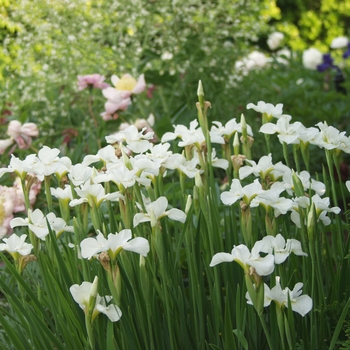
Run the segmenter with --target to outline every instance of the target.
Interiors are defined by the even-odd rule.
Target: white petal
[[[10,222],[11,229],[12,228],[19,226],[28,226],[29,222],[28,223],[28,219],[25,219],[17,217],[17,218],[12,219]]]
[[[122,312],[117,305],[113,304],[111,304],[108,306],[107,307],[100,303],[96,305],[96,309],[101,313],[105,314],[112,322],[116,322],[121,318],[122,314]]]
[[[277,252],[277,251],[274,253],[275,257],[275,264],[280,264],[284,262],[288,257],[289,256],[289,252],[287,251]]]
[[[108,249],[109,249],[114,252],[123,247],[123,246],[128,243],[126,242],[132,238],[132,233],[130,229],[126,229],[122,230],[118,233],[114,234],[110,233],[108,236],[108,242],[107,240]]]
[[[168,211],[168,217],[173,220],[182,222],[183,224],[186,220],[186,214],[182,211],[178,209],[174,208]]]
[[[95,238],[87,238],[83,240],[80,244],[82,257],[86,259],[90,259],[91,257],[108,249],[107,242],[102,233],[98,233],[100,234]]]
[[[228,253],[222,252],[223,253],[218,253],[214,255],[211,261],[209,266],[212,267],[223,262],[231,262],[234,260],[232,255]]]
[[[313,303],[312,298],[307,295],[303,295],[299,297],[298,297],[296,301],[291,303],[292,310],[298,313],[302,316],[304,316],[312,309]]]
[[[88,201],[86,198],[82,198],[78,199],[73,199],[69,204],[69,206],[73,207],[81,204],[85,202],[89,202]]]
[[[301,256],[308,256],[308,254],[302,251],[301,242],[297,240],[293,239],[288,239],[286,245],[286,249],[291,252],[292,252],[296,255]]]
[[[138,225],[138,224],[143,222],[147,222],[151,221],[150,217],[145,215],[146,214],[141,213],[137,213],[137,215],[136,213],[133,219],[133,227],[139,226]]]
[[[275,134],[276,132],[276,125],[272,123],[267,123],[263,125],[260,128],[259,132],[261,132],[265,134]]]
[[[221,193],[220,198],[222,202],[226,205],[231,205],[235,203],[238,200],[243,197],[243,194],[235,194],[229,191],[224,191],[226,192]]]
[[[44,215],[40,209],[37,209],[30,213],[29,211],[28,216],[30,217],[30,221],[34,224],[36,224],[43,220],[44,219]]]
[[[76,284],[71,286],[70,291],[74,299],[79,305],[83,310],[87,306],[89,301],[92,284],[93,283],[84,281],[81,285]]]
[[[239,245],[234,247],[231,252],[232,255],[234,260],[237,262],[239,262],[245,265],[248,258],[249,259],[251,255],[251,254],[246,245],[241,244]]]
[[[147,210],[150,215],[151,211],[152,209],[154,213],[154,214],[157,219],[164,215],[168,205],[168,201],[166,197],[162,196],[163,197],[160,197],[155,201],[151,203],[147,206]]]
[[[123,245],[123,249],[125,250],[134,252],[146,257],[150,249],[149,243],[148,240],[142,237],[136,237]]]
[[[275,260],[274,256],[270,254],[268,254],[263,258],[247,260],[247,264],[255,268],[256,271],[258,275],[262,276],[266,276],[271,274],[274,270],[274,266]]]
[[[49,234],[49,230],[47,226],[43,227],[37,226],[30,224],[28,226],[31,231],[39,238],[43,240],[45,240],[45,237]]]

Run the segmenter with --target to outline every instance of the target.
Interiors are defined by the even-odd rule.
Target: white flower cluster
[[[67,157],[59,157],[60,150],[45,146],[35,154],[27,156],[23,161],[13,156],[8,167],[0,169],[0,177],[6,173],[15,173],[23,181],[29,173],[43,181],[54,176],[62,187],[53,188],[45,195],[57,197],[62,211],[68,210],[68,219],[70,208],[87,208],[97,236],[85,238],[78,242],[79,258],[90,259],[108,255],[109,260],[114,262],[121,251],[130,251],[146,257],[150,249],[148,241],[145,237],[134,237],[141,224],[148,225],[153,232],[159,228],[164,217],[185,224],[191,200],[184,212],[177,208],[169,208],[168,200],[163,194],[146,197],[163,177],[170,176],[177,171],[181,178],[193,179],[198,189],[201,185],[201,175],[207,171],[208,163],[227,171],[229,165],[228,160],[217,158],[215,149],[208,155],[204,134],[197,121],[191,121],[189,128],[183,125],[174,125],[174,131],[166,133],[159,144],[152,143],[153,132],[148,132],[145,128],[140,131],[133,125],[105,138],[109,144],[96,153],[85,156],[81,163],[75,164]],[[290,219],[297,227],[314,225],[319,220],[325,225],[332,223],[328,213],[339,214],[340,208],[330,206],[330,198],[324,197],[326,189],[323,183],[312,178],[306,170],[296,173],[281,162],[274,164],[270,153],[256,161],[247,158],[237,172],[239,178],[233,179],[229,190],[222,192],[220,197],[223,204],[232,205],[239,201],[243,202],[242,209],[261,207],[274,219],[291,212]],[[297,144],[303,147],[313,144],[332,152],[350,152],[350,139],[343,133],[325,123],[318,123],[316,128],[307,128],[299,122],[291,123],[291,116],[283,114],[283,105],[274,106],[261,101],[256,105],[250,103],[247,107],[263,114],[267,122],[260,127],[260,132],[268,135],[277,134],[281,144]],[[217,253],[212,259],[210,266],[214,266],[222,262],[237,261],[247,273],[256,272],[260,277],[273,273],[276,264],[282,264],[292,252],[297,255],[305,256],[299,241],[292,239],[285,240],[277,231],[275,236],[267,236],[255,243],[251,251],[243,244],[234,246],[231,253]],[[72,232],[74,228],[51,212],[46,215],[40,210],[28,210],[28,218],[14,218],[11,222],[11,227],[26,226],[35,236],[44,241],[50,231],[58,236],[64,232]],[[299,295],[302,286],[299,282],[292,291],[287,288],[282,290],[278,279],[272,289],[265,287],[266,306],[272,300],[287,307],[289,297],[293,310],[303,315],[310,311],[312,304],[311,298]],[[246,131],[251,139],[254,133],[243,117],[241,123],[233,119],[224,124],[214,121],[209,131],[210,143],[231,147],[233,138],[238,139],[238,135]],[[128,228],[119,232],[107,233],[106,225],[100,221],[99,216],[103,211],[106,202],[118,207],[122,220],[128,220]],[[26,254],[32,248],[25,243],[26,236],[5,240],[0,249]],[[91,298],[92,284],[84,284],[80,286],[76,285],[70,292],[85,311],[87,297]],[[178,140],[177,146],[181,148],[180,154],[170,151],[170,141]],[[112,320],[118,320],[122,312],[112,306]],[[97,311],[103,312],[109,308],[99,298]],[[132,215],[124,215],[127,206],[132,207]],[[135,190],[136,198],[130,200],[131,190]],[[77,296],[82,287],[84,299]],[[248,178],[254,179],[248,184]]]
[[[302,250],[300,242],[294,239],[288,239],[286,242],[283,236],[279,234],[275,237],[271,236],[266,236],[261,240],[256,242],[250,252],[247,246],[243,245],[234,246],[231,253],[218,253],[213,256],[210,265],[212,267],[223,262],[230,262],[235,261],[244,269],[247,274],[252,274],[256,272],[259,276],[268,276],[273,272],[276,264],[280,264],[284,262],[292,252],[296,255],[301,256],[308,256]],[[290,300],[292,310],[304,316],[312,309],[312,300],[309,296],[301,294],[302,283],[297,283],[292,292],[288,288],[282,290],[280,284],[280,278],[276,276],[276,286],[271,289],[264,283],[264,307],[270,306],[271,300],[275,302],[281,307],[288,307],[288,296]],[[253,304],[251,295],[247,291],[246,296],[248,304]],[[261,252],[265,256],[260,256]]]

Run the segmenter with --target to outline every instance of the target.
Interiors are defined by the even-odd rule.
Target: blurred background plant
[[[41,143],[54,139],[58,146],[69,136],[79,144],[89,144],[93,127],[87,106],[88,93],[77,91],[77,76],[96,73],[104,75],[108,83],[112,74],[132,73],[135,77],[144,72],[149,90],[138,109],[130,112],[146,119],[152,112],[156,121],[155,128],[159,135],[170,130],[172,125],[192,118],[192,106],[195,101],[191,93],[201,78],[215,102],[212,114],[226,120],[239,113],[247,103],[262,100],[274,103],[283,103],[287,113],[309,125],[320,120],[343,125],[349,114],[348,99],[334,91],[333,85],[325,85],[322,75],[304,68],[301,63],[301,51],[313,46],[326,53],[333,38],[347,34],[346,22],[349,17],[350,1],[327,1],[291,3],[287,1],[202,1],[173,1],[168,3],[156,1],[103,1],[67,0],[63,1],[39,0],[34,3],[28,0],[0,1],[0,39],[2,44],[0,72],[2,116],[24,122],[36,122],[43,130]],[[104,99],[100,91],[93,91],[93,111],[96,116],[103,112]],[[269,36],[276,30],[283,35],[282,40],[268,43]],[[114,124],[101,122],[99,133]],[[348,65],[344,66],[344,75],[348,70]]]

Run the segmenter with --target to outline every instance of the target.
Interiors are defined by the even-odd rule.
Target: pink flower
[[[117,97],[116,95],[114,100],[108,100],[105,104],[105,112],[101,113],[102,118],[107,121],[110,120],[116,120],[118,117],[117,111],[125,111],[131,102],[130,98],[122,99],[118,100],[118,95]],[[104,90],[105,91],[108,89]]]
[[[0,238],[1,238],[8,234],[12,233],[12,230],[9,223],[13,217],[13,212],[15,200],[15,196],[16,196],[14,188],[10,188],[6,186],[0,186]]]
[[[0,186],[0,238],[1,238],[12,233],[12,229],[10,223],[14,216],[13,214],[19,212],[25,212],[24,196],[21,184],[20,178],[16,178],[13,187]],[[30,189],[29,194],[29,199],[31,206],[35,203],[36,197],[40,191],[41,187],[41,183],[39,181],[35,182],[35,180]]]
[[[131,96],[133,94],[139,94],[143,92],[146,88],[146,85],[143,73],[137,80],[138,81],[129,74],[124,74],[121,79],[117,75],[112,75],[111,80],[116,90],[120,92],[123,98],[127,98]]]
[[[11,146],[14,142],[12,138],[7,138],[9,139],[0,140],[0,154],[3,154],[7,148]]]
[[[107,102],[105,104],[105,111],[101,115],[104,120],[114,120],[118,118],[117,112],[126,110],[131,103],[131,99],[130,98],[132,94],[140,94],[146,89],[146,85],[143,73],[137,80],[129,74],[124,74],[121,79],[117,75],[112,75],[111,79],[114,87],[108,87],[102,91],[103,95],[107,98]]]
[[[37,125],[33,123],[25,123],[22,125],[18,120],[13,120],[9,123],[7,133],[11,137],[8,139],[0,140],[0,154],[3,154],[7,147],[11,146],[15,141],[20,149],[28,149],[32,142],[32,137],[37,137],[39,133]],[[10,153],[12,153],[14,149],[11,149]]]
[[[90,74],[92,75],[78,76],[78,87],[79,91],[86,89],[88,87],[96,88],[98,89],[102,89],[102,90],[109,87],[110,86],[109,84],[104,82],[105,78],[105,77],[99,74]]]

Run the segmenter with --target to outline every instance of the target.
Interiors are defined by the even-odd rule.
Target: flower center
[[[137,83],[136,79],[129,75],[125,75],[127,76],[123,76],[116,84],[115,87],[117,90],[128,91],[132,91],[136,85]]]

